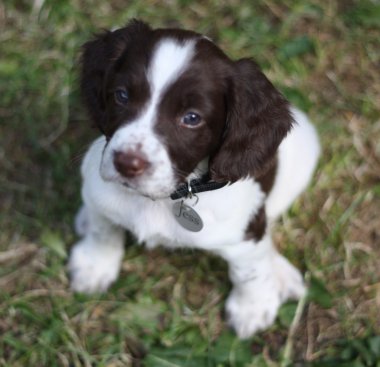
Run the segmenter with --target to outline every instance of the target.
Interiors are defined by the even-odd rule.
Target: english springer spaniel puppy
[[[133,20],[126,27],[100,35],[83,46],[81,88],[90,117],[103,134],[89,148],[82,165],[83,188],[82,193],[84,204],[76,218],[77,233],[83,238],[72,248],[69,264],[72,290],[89,293],[105,291],[118,276],[124,252],[125,229],[131,232],[139,242],[150,248],[160,245],[172,248],[198,248],[218,254],[228,262],[229,274],[233,287],[225,305],[228,321],[240,338],[246,338],[272,324],[283,301],[301,298],[306,289],[300,272],[274,248],[271,237],[272,224],[307,186],[315,168],[320,150],[316,131],[303,113],[291,106],[251,59],[231,60],[208,38],[194,32],[175,29],[153,29],[142,21]]]

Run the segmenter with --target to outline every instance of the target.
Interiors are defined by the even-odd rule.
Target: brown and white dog
[[[69,265],[72,289],[79,292],[105,291],[118,276],[123,255],[125,228],[133,233],[138,241],[150,248],[156,246],[200,248],[221,255],[228,263],[233,288],[226,302],[227,319],[239,336],[244,339],[273,323],[280,305],[287,299],[301,297],[305,291],[302,276],[271,244],[271,224],[307,186],[317,163],[320,148],[315,130],[303,113],[291,107],[251,59],[231,60],[208,38],[194,32],[175,29],[152,29],[145,23],[133,20],[124,28],[105,33],[84,45],[82,65],[81,88],[90,117],[103,134],[88,150],[82,166],[84,204],[76,219],[77,232],[83,237],[72,249]]]

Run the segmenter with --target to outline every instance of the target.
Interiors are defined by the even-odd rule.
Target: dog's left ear
[[[251,176],[258,178],[266,172],[273,162],[279,145],[291,128],[293,121],[289,108],[289,103],[260,70],[257,64],[249,59],[242,59],[233,64],[234,69],[230,89],[227,98],[228,113],[223,140],[219,149],[210,160],[210,170],[211,178],[216,181],[229,181],[233,182],[246,177]]]

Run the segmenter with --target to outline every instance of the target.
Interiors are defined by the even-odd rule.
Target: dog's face
[[[91,117],[107,139],[100,169],[103,180],[118,182],[150,198],[166,197],[198,167],[201,162],[206,162],[211,178],[217,181],[234,181],[251,175],[257,177],[265,171],[272,161],[279,144],[290,128],[292,121],[286,101],[261,72],[253,61],[246,59],[233,62],[208,39],[194,32],[167,29],[153,30],[143,22],[133,21],[126,27],[113,32],[107,32],[84,46],[82,73],[82,91]]]

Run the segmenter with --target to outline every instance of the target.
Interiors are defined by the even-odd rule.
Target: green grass
[[[167,1],[76,0],[52,1],[4,0],[0,8],[0,366],[204,366],[211,367],[234,366],[379,366],[380,354],[380,218],[380,86],[379,75],[380,47],[380,4],[377,0],[323,1],[314,0],[202,1],[179,0]],[[108,293],[91,297],[72,294],[65,265],[70,246],[75,240],[71,223],[80,202],[79,164],[86,147],[97,134],[85,117],[78,92],[78,57],[81,45],[98,29],[121,26],[133,17],[140,17],[155,26],[179,26],[208,34],[233,58],[253,56],[271,79],[295,105],[308,112],[319,131],[323,147],[323,155],[312,186],[281,221],[274,238],[281,251],[306,273],[311,292],[302,304],[288,303],[282,307],[275,326],[241,343],[225,326],[223,319],[223,302],[229,290],[226,265],[219,259],[197,251],[170,252],[160,249],[148,252],[128,241],[121,277]]]

